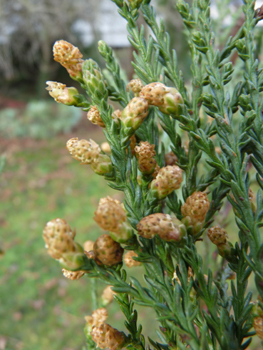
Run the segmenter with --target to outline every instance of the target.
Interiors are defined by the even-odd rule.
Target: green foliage
[[[144,283],[131,276],[128,280],[126,272],[121,263],[109,268],[86,256],[84,265],[79,268],[87,272],[88,277],[102,280],[113,287],[118,294],[116,298],[125,317],[130,349],[143,349],[147,347],[141,327],[137,325],[137,314],[134,310],[135,303],[155,310],[160,329],[157,334],[161,343],[149,338],[150,346],[156,349],[247,349],[255,333],[252,329],[254,315],[252,311],[252,296],[256,300],[258,294],[263,298],[262,227],[263,205],[262,195],[263,181],[263,137],[262,114],[263,103],[261,97],[263,72],[255,55],[254,29],[260,18],[260,11],[254,11],[254,1],[245,0],[243,6],[244,22],[235,35],[228,38],[218,47],[211,17],[209,0],[194,0],[190,5],[183,0],[177,1],[176,7],[184,22],[192,60],[191,70],[192,74],[191,88],[185,86],[183,74],[179,69],[175,50],[170,49],[170,39],[163,20],[157,21],[155,11],[149,1],[131,1],[113,0],[116,4],[120,15],[126,19],[130,43],[135,48],[133,65],[135,73],[149,89],[151,83],[163,83],[168,91],[171,85],[179,91],[180,97],[176,106],[176,112],[165,113],[166,95],[160,102],[156,96],[140,93],[149,103],[149,114],[139,127],[131,127],[127,133],[126,116],[127,110],[132,109],[129,116],[137,117],[132,91],[126,91],[119,67],[110,48],[103,42],[99,42],[99,51],[114,82],[114,86],[104,76],[96,62],[91,59],[85,61],[82,66],[82,78],[77,79],[88,95],[92,105],[96,105],[105,126],[104,133],[111,148],[112,173],[105,176],[111,188],[123,192],[125,197],[124,204],[130,225],[137,231],[139,221],[152,214],[167,213],[174,215],[187,226],[187,237],[178,242],[162,240],[157,234],[151,239],[135,235],[123,245],[124,249],[135,251],[145,270]],[[178,157],[177,164],[184,171],[185,177],[182,189],[172,193],[166,198],[154,196],[151,184],[153,176],[139,173],[139,161],[132,154],[129,137],[135,134],[136,142],[147,141],[155,145],[156,161],[160,167],[164,167],[165,161],[164,146],[158,131],[158,123],[168,136],[172,151]],[[239,237],[231,235],[232,242],[218,243],[218,251],[223,258],[221,266],[217,262],[213,268],[197,246],[207,239],[206,231],[213,223],[218,224],[221,215],[229,214],[227,207],[233,207],[233,212],[228,219],[234,218]],[[190,214],[185,215],[181,205],[199,191],[206,191],[210,198],[210,205],[203,220],[199,219],[195,222]],[[124,109],[119,124],[111,116],[114,109],[107,99],[119,102]],[[144,25],[138,26],[138,15],[142,15],[152,34],[147,37]],[[253,276],[258,290],[253,296],[247,285]],[[253,203],[250,190],[252,184],[257,186],[257,205]],[[233,64],[233,55],[236,51],[243,64]],[[235,274],[235,280],[231,281],[231,290],[228,290],[229,271]],[[187,139],[189,143],[187,150],[183,143]],[[227,226],[225,217],[220,221]]]
[[[8,108],[0,111],[0,136],[4,138],[12,138],[17,137],[21,138],[25,137],[29,137],[37,139],[43,139],[50,138],[60,133],[64,133],[68,132],[80,121],[81,115],[81,111],[73,107],[68,108],[64,105],[60,104],[55,104],[51,102],[41,101],[32,101],[34,102],[29,102],[23,111],[16,109]]]

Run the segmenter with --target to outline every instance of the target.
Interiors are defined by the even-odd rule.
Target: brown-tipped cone
[[[77,280],[81,278],[83,275],[84,277],[85,271],[71,271],[66,269],[62,269],[62,272],[65,278],[66,277],[68,279],[73,280]]]
[[[68,42],[63,40],[58,40],[60,41],[56,41],[53,47],[54,60],[58,62],[64,67],[65,67],[70,75],[74,78],[81,78],[82,76],[82,65],[83,61],[82,58],[83,56],[77,47]]]
[[[177,164],[178,160],[177,156],[171,151],[172,152],[170,152],[166,154],[165,155],[165,163],[166,167],[168,165],[172,166]]]
[[[83,249],[78,243],[74,242],[75,233],[70,227],[65,220],[57,218],[47,223],[43,231],[43,237],[45,241],[47,250],[49,255],[53,258],[57,260],[68,270],[76,270],[80,268],[84,264]]]
[[[120,245],[120,244],[114,241],[109,235],[105,234],[104,234],[97,239],[94,244],[94,252],[96,259],[97,259],[103,264],[108,266],[112,266],[122,262],[122,258],[124,250]]]
[[[100,199],[99,205],[97,209],[94,214],[95,214],[94,219],[98,224],[103,229],[111,232],[111,237],[116,241],[120,243],[124,242],[131,238],[133,234],[132,227],[128,224],[126,213],[119,201],[115,200],[110,197],[107,197]]]
[[[138,255],[133,251],[128,251],[124,256],[124,261],[126,265],[128,268],[140,266],[141,264],[141,262],[134,260],[133,257],[138,257]]]
[[[259,338],[263,340],[263,317],[255,317],[253,320],[253,326],[255,330],[255,331]]]
[[[188,217],[187,216],[191,218],[193,222],[203,222],[207,213],[209,209],[210,203],[206,194],[207,193],[201,192],[194,192],[192,195],[187,198],[185,203],[184,204],[181,208],[181,212],[184,217]]]
[[[126,340],[126,335],[122,332],[120,332],[116,329],[107,324],[102,324],[97,327],[93,327],[91,334],[93,341],[98,345],[96,346],[102,349],[108,348],[111,350],[117,350],[121,349],[124,345]]]
[[[97,107],[98,106],[91,106],[91,107],[87,114],[87,119],[91,121],[92,123],[101,127],[105,128],[105,125],[102,119],[101,118],[99,111]]]
[[[78,102],[74,96],[79,94],[78,90],[74,87],[66,87],[66,85],[61,83],[51,81],[47,81],[46,84],[48,85],[46,89],[48,91],[50,96],[53,97],[56,102],[65,104],[70,106],[73,105],[77,106]]]
[[[228,235],[226,231],[218,225],[215,226],[210,228],[209,228],[207,234],[212,243],[218,246],[218,245],[222,245],[226,244],[228,239]]]
[[[163,240],[170,241],[175,241],[180,242],[186,234],[186,228],[178,219],[167,214],[159,213],[155,213],[157,214],[152,214],[143,218],[137,225],[138,234],[143,237],[149,239],[153,238],[157,233]]]
[[[153,158],[156,154],[155,150],[154,152],[155,145],[151,145],[148,141],[145,142],[141,141],[138,146],[135,147],[135,154],[138,159],[139,168],[142,174],[147,175],[149,175],[153,173],[156,166],[156,160]]]
[[[73,138],[69,140],[68,139],[66,146],[72,157],[79,161],[83,164],[91,164],[96,161],[101,151],[101,150],[98,144],[94,141],[90,139],[89,141],[84,139],[80,140],[77,138]]]
[[[127,85],[127,90],[128,92],[130,88],[133,93],[134,97],[138,97],[140,92],[143,87],[143,84],[141,80],[139,79],[134,79],[130,81]]]
[[[133,155],[135,154],[136,140],[136,136],[134,135],[132,135],[130,139],[131,143],[130,141],[131,154]]]
[[[90,240],[88,240],[84,242],[83,246],[84,250],[88,252],[92,250],[93,250],[94,244],[94,242]]]
[[[124,125],[124,131],[125,135],[130,136],[137,130],[147,116],[148,114],[148,103],[145,99],[138,97],[134,97],[125,108],[122,113],[122,114],[121,118]]]
[[[160,200],[163,199],[175,190],[180,188],[181,183],[183,180],[183,171],[178,166],[174,165],[175,166],[167,166],[160,169],[156,177],[151,183],[151,189],[154,197],[155,197]]]
[[[67,222],[62,219],[58,218],[50,221],[45,225],[43,232],[43,236],[46,246],[48,253],[52,258],[56,259],[60,259],[63,252],[70,251],[74,251],[75,247],[74,239],[75,235],[75,231],[73,231]]]
[[[106,309],[104,308],[100,308],[95,310],[92,312],[92,325],[95,326],[99,326],[99,325],[104,323],[108,317],[108,313]]]
[[[153,105],[159,107],[160,111],[166,114],[178,114],[178,109],[180,104],[183,104],[183,100],[181,95],[176,88],[168,87],[163,84],[158,82],[154,82],[147,85],[143,87],[139,95],[140,97],[144,98],[148,101],[149,105]]]
[[[120,224],[126,221],[127,217],[124,209],[119,201],[108,196],[100,199],[98,207],[94,214],[96,214],[95,215],[94,219],[101,228],[105,230],[114,232],[118,230],[120,226]]]
[[[102,304],[105,305],[106,305],[113,301],[114,297],[115,293],[116,294],[112,289],[113,286],[107,286],[104,290],[101,297],[102,300]]]

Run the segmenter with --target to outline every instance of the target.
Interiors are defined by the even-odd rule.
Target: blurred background
[[[100,197],[111,195],[116,198],[120,195],[109,188],[104,180],[92,172],[89,167],[82,166],[70,156],[65,148],[66,141],[72,137],[91,138],[100,143],[105,141],[102,130],[88,121],[85,113],[79,109],[55,103],[45,90],[46,80],[57,81],[72,86],[78,86],[69,77],[65,69],[52,60],[52,45],[57,40],[64,39],[79,47],[85,58],[91,57],[104,67],[104,63],[97,50],[97,41],[102,39],[114,49],[123,69],[123,74],[128,81],[133,78],[132,61],[132,50],[127,39],[126,23],[118,14],[115,4],[108,0],[0,0],[0,152],[2,173],[0,177],[0,350],[81,350],[85,347],[84,326],[84,316],[91,314],[90,293],[90,282],[86,277],[74,282],[63,277],[59,265],[47,255],[42,237],[42,231],[46,222],[57,217],[66,219],[71,226],[77,230],[77,241],[82,244],[87,240],[94,240],[103,233],[93,220],[93,215]],[[177,51],[179,67],[184,73],[187,82],[190,77],[190,57],[183,31],[183,25],[172,0],[155,1],[159,15],[165,18],[172,42]],[[211,11],[215,21],[215,29],[218,34],[218,46],[222,45],[230,33],[235,33],[243,22],[239,1],[212,2]],[[153,336],[153,316],[148,309],[138,308],[145,334]],[[113,327],[124,330],[122,315],[113,303],[109,308],[110,317],[109,322]],[[257,32],[259,57],[262,38],[260,27]],[[131,272],[141,278],[142,270],[138,268]],[[98,297],[105,286],[98,284]]]

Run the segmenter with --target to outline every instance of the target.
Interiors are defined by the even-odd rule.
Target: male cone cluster
[[[158,107],[160,111],[166,114],[173,114],[177,115],[179,112],[179,105],[183,105],[183,99],[179,92],[174,88],[168,87],[163,84],[158,82],[149,84],[144,87],[139,79],[135,79],[128,84],[127,89],[131,88],[135,97],[133,98],[123,110],[121,118],[124,125],[124,129],[123,132],[126,137],[130,137],[140,126],[148,114],[148,106],[154,106]]]

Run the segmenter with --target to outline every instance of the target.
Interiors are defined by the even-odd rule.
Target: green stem
[[[93,310],[97,310],[98,309],[97,292],[97,282],[95,278],[92,278],[91,281],[91,294],[92,304],[92,308]]]

